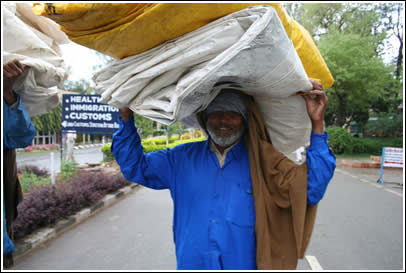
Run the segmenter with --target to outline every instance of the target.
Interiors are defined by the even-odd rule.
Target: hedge
[[[156,138],[144,140],[142,140],[142,144],[144,152],[147,153],[154,152],[162,150],[164,150],[167,148],[172,148],[178,145],[193,142],[198,142],[206,140],[204,136],[199,138],[190,139],[178,140],[179,139],[178,135],[170,138],[168,145],[168,147],[166,147],[166,138]],[[111,152],[111,145],[108,144],[103,146],[101,150],[104,154],[104,160],[107,161],[113,161],[114,157],[112,153]]]
[[[362,138],[352,137],[345,129],[338,127],[330,127],[325,130],[330,135],[328,141],[330,147],[335,154],[362,154],[381,155],[383,147],[403,147],[403,141],[402,137],[374,137]]]
[[[39,228],[55,223],[60,219],[69,217],[84,208],[92,205],[109,193],[114,192],[123,187],[132,184],[121,175],[107,175],[102,172],[97,173],[93,172],[84,172],[80,173],[71,179],[70,182],[55,185],[40,186],[32,190],[28,196],[24,195],[24,199],[18,206],[18,216],[12,226],[15,239],[21,238],[31,233]]]

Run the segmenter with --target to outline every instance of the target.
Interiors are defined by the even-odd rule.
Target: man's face
[[[216,144],[222,147],[227,147],[234,143],[241,137],[243,133],[245,128],[242,115],[236,112],[230,111],[216,111],[208,115],[207,123],[206,124],[208,132],[211,137]]]

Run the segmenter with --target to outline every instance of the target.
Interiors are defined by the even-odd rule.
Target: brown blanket
[[[298,165],[289,159],[273,147],[261,114],[252,98],[247,98],[247,107],[248,131],[245,137],[249,158],[256,216],[257,266],[259,270],[293,269],[297,267],[298,258],[302,258],[309,242],[315,221],[317,206],[307,205],[307,164]]]

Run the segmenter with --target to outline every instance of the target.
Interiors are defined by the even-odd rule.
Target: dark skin
[[[243,118],[241,114],[231,111],[217,111],[208,115],[207,120],[207,126],[213,129],[217,136],[225,137],[230,136],[235,132],[240,130],[244,126],[243,122]],[[224,150],[228,147],[224,147],[217,145],[219,144],[214,143],[220,153],[224,155]]]
[[[308,114],[312,123],[312,132],[319,134],[324,134],[324,118],[328,100],[327,96],[324,92],[320,83],[310,80],[314,89],[308,92],[303,96],[305,100]],[[208,115],[208,126],[214,129],[217,135],[222,136],[229,136],[243,126],[243,118],[241,114],[230,111],[218,111],[220,112],[215,112]],[[120,111],[122,120],[125,121],[129,119],[133,116],[133,112],[128,108],[121,108]],[[218,150],[223,154],[225,149],[229,147],[222,147],[216,144],[215,144]],[[316,97],[312,99],[311,94]]]
[[[22,65],[18,60],[14,60],[10,62],[3,65],[3,97],[7,105],[13,105],[17,100],[17,98],[12,90],[14,84],[17,79],[23,74],[25,70],[29,68],[30,67]]]

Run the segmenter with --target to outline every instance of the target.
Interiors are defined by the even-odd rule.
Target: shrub
[[[329,145],[335,154],[350,153],[352,153],[353,145],[353,138],[345,129],[338,127],[333,126],[335,127],[332,127],[326,128],[326,131],[330,136],[328,140]]]
[[[25,170],[18,174],[20,183],[23,193],[26,193],[30,192],[36,188],[43,185],[47,185],[51,183],[51,178],[50,178],[46,176],[39,176],[32,172],[30,172]]]
[[[165,150],[167,148],[165,143],[165,145],[156,145],[150,144],[146,144],[144,145],[143,146],[144,152],[147,153],[159,151],[161,150]]]
[[[172,143],[178,140],[180,140],[180,136],[179,135],[177,136],[171,136],[169,140],[170,143]]]
[[[143,146],[146,145],[166,145],[167,140],[166,136],[165,138],[154,138],[150,139],[142,140],[142,144]]]
[[[64,160],[62,161],[61,170],[61,177],[63,180],[67,180],[73,176],[76,172],[78,163],[73,159],[71,160]]]
[[[105,145],[104,145],[101,150],[103,152],[104,156],[104,161],[113,161],[115,160],[114,156],[111,152],[111,145],[109,144]]]
[[[166,134],[167,133],[163,130],[155,130],[157,131],[153,131],[152,135],[155,136],[165,136]]]
[[[384,138],[381,137],[377,138],[354,138],[353,141],[353,150],[352,148],[353,153],[368,153],[372,155],[381,155],[383,147],[403,147],[403,143],[402,138],[398,137],[399,138]]]
[[[154,138],[152,139],[142,140],[142,144],[144,152],[147,153],[154,152],[167,149],[166,148],[166,138]],[[168,148],[172,148],[178,145],[186,143],[204,141],[205,137],[204,136],[199,138],[190,139],[178,140],[179,136],[169,138],[174,141],[169,141]],[[111,145],[103,145],[102,150],[103,154],[104,152],[105,158],[109,158],[109,160],[114,160],[114,157],[111,152]]]
[[[93,205],[106,194],[113,192],[131,183],[121,175],[107,175],[103,173],[85,172],[70,180],[70,183],[65,183],[54,186],[50,185],[46,186],[41,186],[33,190],[30,195],[26,196],[22,202],[18,206],[18,217],[14,222],[12,227],[16,240],[31,233],[37,229],[54,223],[61,218],[66,218],[74,214],[83,208]]]
[[[47,177],[50,175],[47,169],[40,169],[39,167],[32,165],[27,165],[18,168],[18,173],[21,173],[26,172],[35,174],[36,176],[43,177]]]
[[[191,133],[185,133],[187,134],[183,134],[181,137],[182,140],[192,139],[193,138],[193,134]]]
[[[59,149],[59,145],[57,144],[37,144],[39,145],[29,146],[25,147],[24,151],[30,151],[28,152],[35,151],[39,151],[43,150],[47,151],[48,150],[57,150]]]

